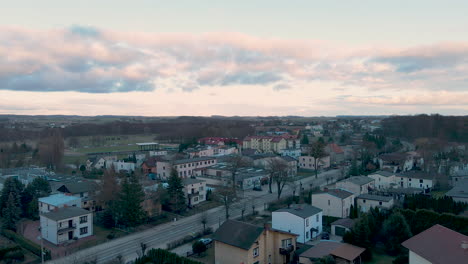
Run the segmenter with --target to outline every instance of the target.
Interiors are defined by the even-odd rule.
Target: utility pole
[[[41,248],[41,263],[44,264],[44,255],[43,244],[42,229],[43,228],[39,227],[40,234]]]

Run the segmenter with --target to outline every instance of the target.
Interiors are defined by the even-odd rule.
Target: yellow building
[[[287,148],[288,147],[288,143],[286,139],[284,137],[280,136],[249,136],[244,139],[243,144],[243,148],[246,149],[254,149],[264,153],[278,153],[282,150]]]
[[[278,230],[273,229],[268,225],[261,227],[239,221],[231,220],[226,220],[214,234],[215,248],[215,264],[274,264],[289,263],[292,259],[296,245],[296,238],[298,235]]]

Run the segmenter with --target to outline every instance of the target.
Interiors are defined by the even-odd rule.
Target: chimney
[[[468,250],[468,241],[462,241],[461,246],[461,248],[466,250],[467,248]]]

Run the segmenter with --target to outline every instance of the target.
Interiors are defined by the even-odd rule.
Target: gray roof
[[[87,210],[77,207],[67,207],[63,208],[60,208],[55,211],[53,211],[46,213],[42,214],[44,217],[57,221],[75,217],[84,215],[91,214],[91,212]]]
[[[350,182],[357,185],[361,186],[369,183],[376,180],[366,176],[354,176],[347,179],[343,180],[344,181]]]
[[[391,175],[395,175],[396,174],[388,171],[387,171],[382,170],[378,171],[374,173],[371,174],[377,174],[381,176],[388,177],[393,176]]]
[[[322,212],[322,209],[306,204],[294,204],[289,207],[291,208],[283,208],[275,211],[274,213],[277,212],[287,212],[293,214],[302,218],[307,218],[314,215],[319,213]]]
[[[194,184],[204,182],[206,181],[198,179],[192,178],[185,178],[183,179],[182,180],[184,186],[187,185]]]
[[[373,200],[377,201],[388,202],[392,200],[393,198],[390,196],[384,196],[369,194],[362,194],[357,197],[359,199]]]
[[[297,161],[296,159],[290,156],[281,156],[281,160],[282,159],[288,162]]]
[[[396,175],[398,177],[414,178],[419,179],[426,179],[431,180],[436,179],[441,176],[440,174],[430,173],[422,171],[417,171],[414,170],[410,171],[402,172]]]
[[[346,218],[341,218],[343,219],[339,219],[331,223],[332,226],[335,225],[343,226],[349,229],[353,228],[355,221],[354,219]]]
[[[58,189],[57,187],[57,191],[68,193],[77,194],[84,192],[92,192],[96,190],[97,190],[98,186],[95,182],[87,181],[81,181],[79,182],[69,182],[62,184]]]
[[[353,195],[353,193],[342,189],[329,189],[329,190],[318,193],[318,194],[325,193],[335,196],[341,199],[344,199],[352,195]]]
[[[63,193],[60,193],[56,194],[50,195],[46,197],[42,197],[38,199],[38,201],[57,207],[58,207],[64,204],[75,201],[78,203],[81,201],[81,198],[69,195],[61,194]]]
[[[459,183],[445,194],[446,196],[464,198],[468,198],[468,179],[462,179],[464,180],[460,180]]]
[[[216,160],[216,158],[212,157],[200,157],[198,158],[186,159],[174,160],[173,163],[175,165],[188,163],[204,161],[212,160]]]
[[[218,229],[214,234],[213,239],[220,242],[236,247],[247,250],[249,250],[252,245],[258,238],[263,232],[264,228],[250,224],[238,221],[232,220],[226,220]]]

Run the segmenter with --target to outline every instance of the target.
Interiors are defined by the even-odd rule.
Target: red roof
[[[468,237],[462,234],[440,225],[434,225],[434,226],[403,242],[402,245],[433,264],[444,264],[448,263],[453,264],[464,264],[468,263],[468,248],[462,248],[464,242],[468,246]]]
[[[330,150],[337,154],[339,154],[344,153],[343,149],[336,144],[334,143],[333,143],[329,144],[329,146]]]

